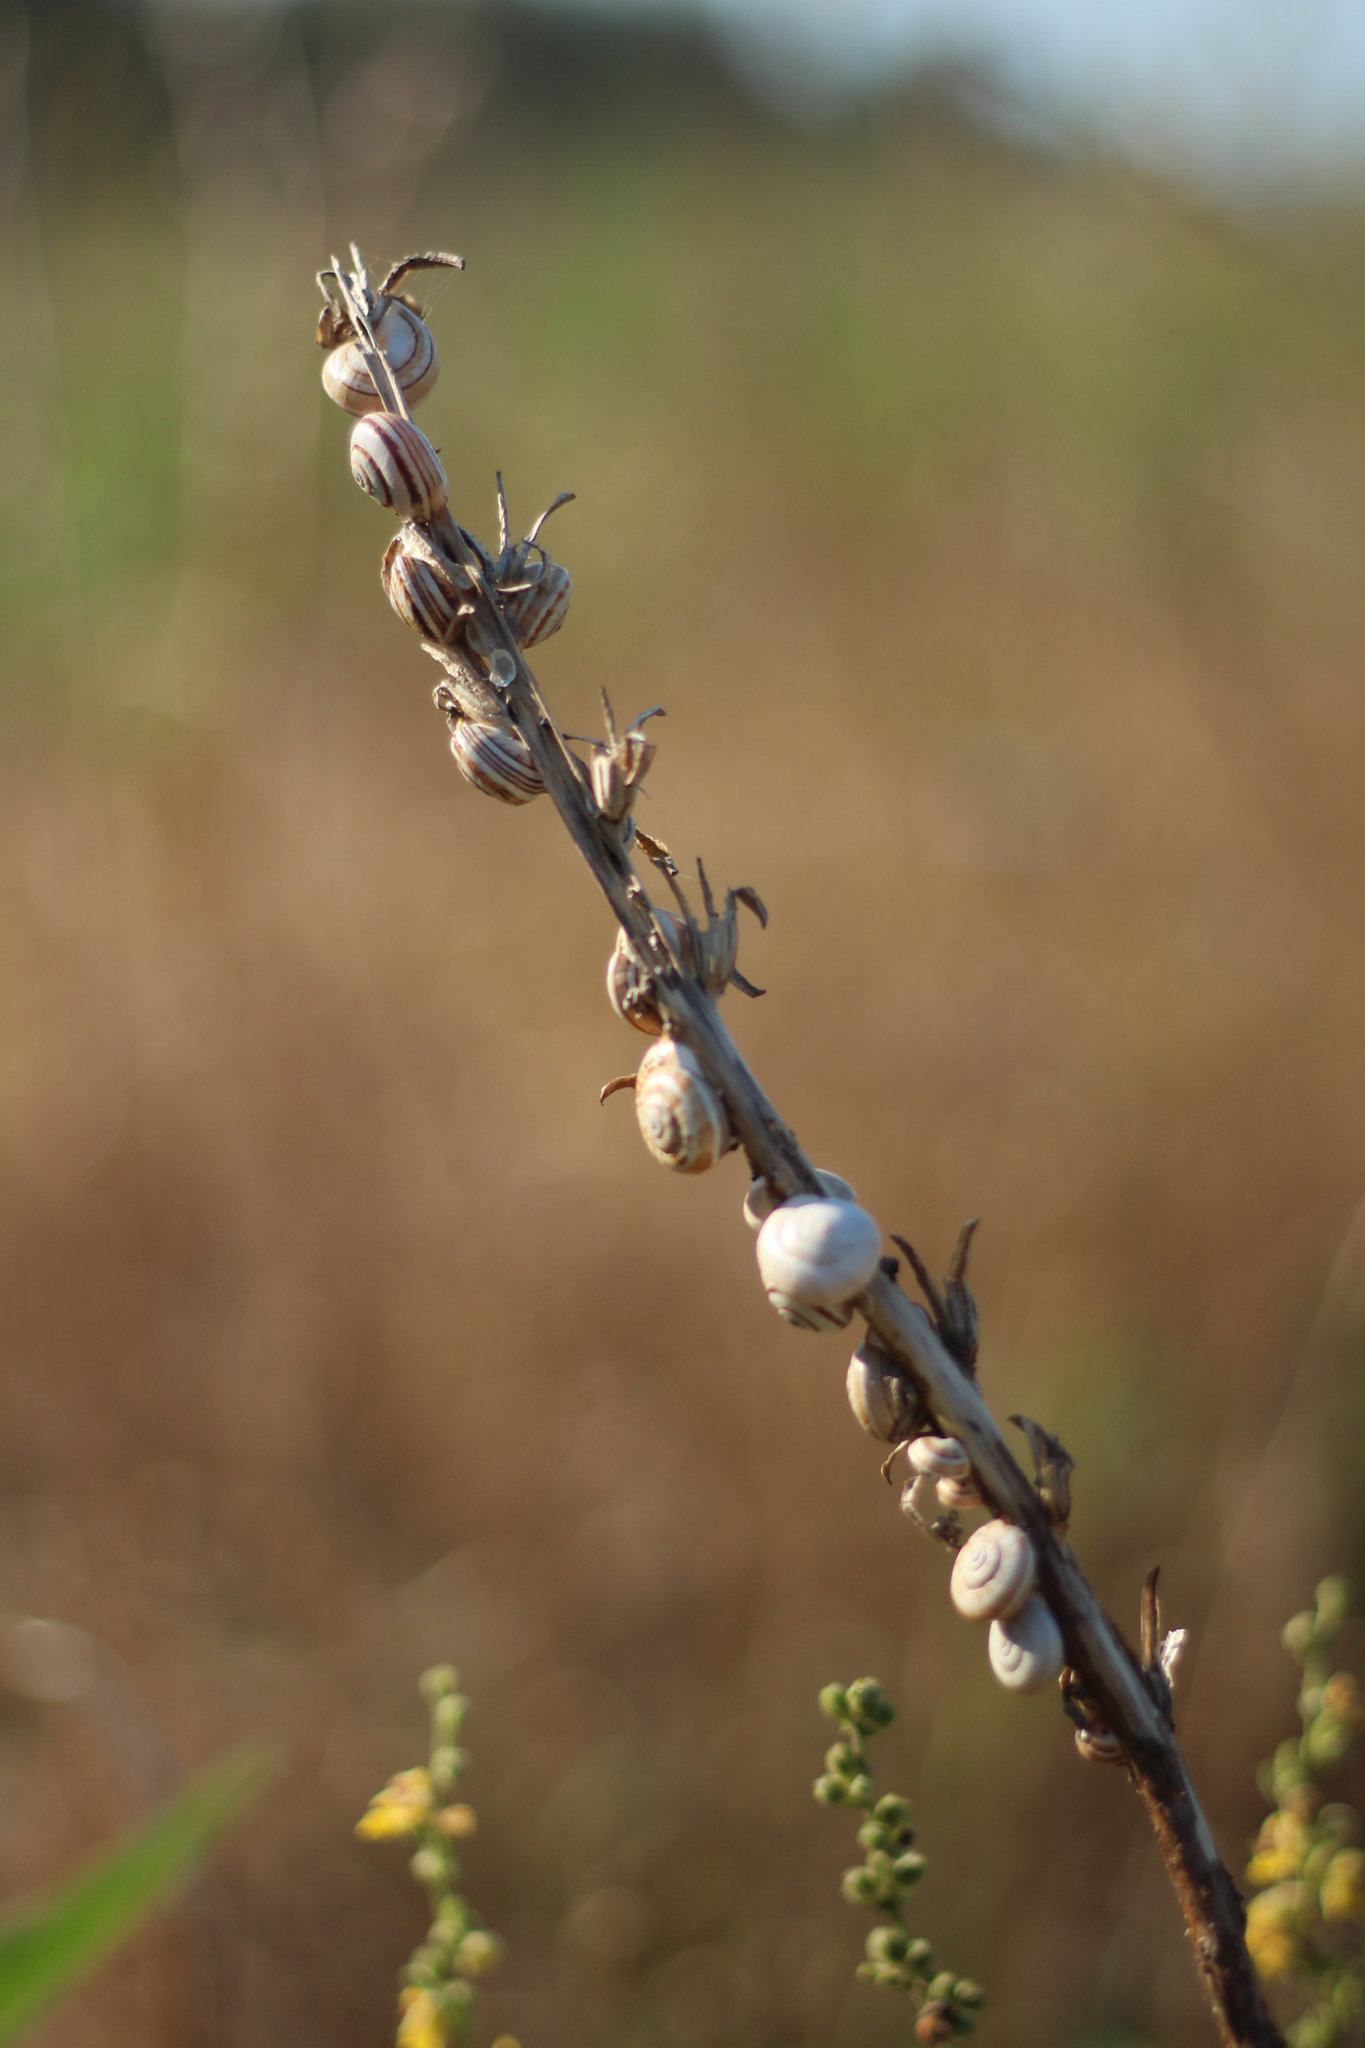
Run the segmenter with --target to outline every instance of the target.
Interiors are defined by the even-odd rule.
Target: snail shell
[[[483,792],[511,805],[524,805],[543,792],[545,786],[524,738],[510,723],[460,718],[452,728],[450,750],[463,777]]]
[[[619,931],[607,966],[606,983],[609,1000],[617,1015],[643,1033],[657,1037],[663,1032],[663,1018],[653,998],[653,985],[649,975],[640,965],[624,931]],[[668,910],[657,910],[655,915],[672,944],[687,953],[685,932],[680,920]]]
[[[1124,1752],[1118,1739],[1107,1727],[1077,1728],[1075,1735],[1075,1745],[1080,1755],[1088,1761],[1103,1763],[1120,1763],[1124,1761]]]
[[[1005,1689],[1024,1693],[1042,1691],[1058,1678],[1066,1661],[1060,1628],[1045,1602],[1035,1593],[1011,1617],[994,1619],[989,1632],[988,1655],[993,1674]]]
[[[1014,1525],[995,1519],[976,1531],[957,1554],[952,1571],[950,1587],[952,1602],[963,1617],[978,1620],[1006,1618],[1018,1612],[1034,1590],[1037,1569],[1033,1547],[1026,1532]]]
[[[754,1231],[758,1231],[766,1219],[779,1205],[779,1200],[763,1176],[756,1176],[751,1182],[745,1198],[743,1210],[744,1219]],[[816,1177],[825,1193],[830,1199],[856,1202],[856,1193],[852,1186],[840,1176],[830,1171],[816,1168]]]
[[[662,1163],[679,1172],[697,1173],[708,1169],[728,1148],[730,1136],[724,1104],[706,1080],[692,1052],[668,1038],[663,1038],[644,1055],[636,1078],[635,1101],[638,1124],[649,1152]]]
[[[381,577],[388,600],[400,619],[425,638],[449,644],[457,635],[463,614],[463,599],[449,570],[413,527],[405,525],[391,542],[382,562]]]
[[[935,1479],[961,1481],[969,1477],[972,1469],[969,1456],[959,1440],[950,1436],[943,1437],[928,1435],[916,1438],[909,1448],[908,1456],[911,1464],[917,1472]]]
[[[956,1511],[971,1508],[981,1504],[982,1496],[972,1479],[940,1478],[936,1484],[935,1491],[938,1502],[945,1509]]]
[[[421,317],[401,300],[390,300],[374,328],[375,338],[410,406],[416,406],[432,389],[439,373],[439,359],[432,335]],[[335,403],[354,416],[363,416],[381,409],[383,402],[364,363],[365,348],[359,340],[350,340],[333,349],[324,362],[322,377],[325,390]]]
[[[352,433],[350,447],[352,475],[360,488],[403,518],[424,521],[437,517],[449,501],[445,475],[434,449],[414,423],[393,414],[374,412],[359,419]]]
[[[872,1216],[851,1201],[798,1195],[775,1209],[761,1225],[756,1248],[760,1272],[768,1297],[783,1319],[799,1327],[813,1329],[845,1327],[852,1317],[851,1303],[875,1274],[881,1254],[881,1231]]]
[[[846,1378],[846,1389],[850,1406],[857,1420],[870,1435],[885,1443],[900,1441],[908,1432],[918,1411],[918,1401],[910,1383],[893,1360],[870,1338],[851,1357]]]
[[[528,588],[511,593],[501,602],[504,615],[520,645],[524,648],[539,644],[560,629],[567,614],[571,598],[572,582],[568,570],[546,557]]]

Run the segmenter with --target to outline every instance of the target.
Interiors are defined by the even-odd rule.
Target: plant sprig
[[[877,1795],[867,1752],[868,1739],[889,1725],[897,1711],[876,1680],[866,1676],[847,1686],[829,1684],[818,1695],[822,1712],[839,1726],[839,1737],[825,1753],[825,1771],[813,1782],[814,1797],[823,1804],[853,1806],[866,1815],[856,1834],[865,1860],[842,1873],[841,1892],[846,1903],[886,1916],[867,1936],[857,1975],[874,1984],[906,1994],[916,2012],[914,2038],[921,2043],[941,2043],[972,2031],[985,1997],[975,1982],[938,1968],[930,1941],[912,1934],[905,1921],[905,1903],[928,1869],[924,1855],[914,1848],[911,1801],[896,1792]]]

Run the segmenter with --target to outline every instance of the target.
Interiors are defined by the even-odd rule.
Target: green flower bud
[[[1311,1612],[1302,1612],[1292,1616],[1281,1631],[1282,1646],[1297,1663],[1302,1664],[1312,1645],[1316,1634],[1316,1616]]]
[[[899,1967],[892,1964],[865,1961],[856,1966],[855,1973],[858,1977],[884,1988],[895,1989],[907,1988],[906,1973]]]
[[[453,1745],[441,1745],[433,1749],[430,1760],[431,1778],[439,1796],[444,1797],[453,1789],[459,1778],[469,1767],[471,1761],[468,1752]]]
[[[879,1798],[873,1810],[875,1818],[891,1828],[900,1830],[909,1826],[912,1813],[911,1802],[900,1795],[888,1793]]]
[[[847,1800],[852,1804],[865,1807],[870,1805],[874,1788],[871,1778],[862,1773],[847,1780]]]
[[[910,1941],[906,1956],[907,1965],[921,1976],[928,1976],[933,1969],[934,1955],[932,1945],[925,1937],[917,1937]]]
[[[898,1965],[906,1961],[910,1945],[910,1937],[900,1927],[883,1925],[871,1930],[866,1938],[865,1952],[869,1962]]]
[[[1351,1589],[1348,1581],[1340,1576],[1332,1576],[1321,1581],[1315,1591],[1317,1627],[1320,1633],[1329,1638],[1339,1629],[1346,1619],[1351,1605]]]
[[[849,1707],[846,1689],[842,1685],[831,1683],[823,1687],[819,1694],[819,1705],[822,1712],[829,1718],[836,1721],[846,1721],[849,1717]]]
[[[858,1751],[852,1744],[837,1741],[826,1750],[824,1760],[826,1770],[845,1778],[849,1779],[861,1774],[863,1767]]]
[[[456,1743],[470,1708],[470,1701],[463,1694],[451,1693],[441,1697],[433,1703],[431,1713],[433,1743],[438,1746],[452,1746]]]
[[[978,2011],[983,2008],[986,2001],[986,1995],[980,1986],[971,1980],[960,1978],[954,1983],[951,1994],[953,2004],[965,2010]]]
[[[416,1949],[400,1973],[400,1980],[420,1988],[436,1988],[443,1981],[445,1974],[445,1955],[441,1949],[429,1943],[425,1943]]]
[[[453,2028],[461,2028],[467,2024],[474,2011],[476,1995],[471,1985],[457,1978],[444,1986],[439,1997],[440,2008],[449,2025]]]
[[[472,1925],[470,1911],[463,1899],[450,1894],[438,1902],[428,1937],[429,1941],[448,1949],[458,1942],[469,1930]]]
[[[918,1851],[910,1850],[896,1857],[893,1866],[894,1881],[898,1890],[907,1891],[914,1887],[923,1877],[927,1868],[926,1858]]]
[[[956,1981],[951,1971],[944,1971],[935,1976],[928,1986],[928,1998],[937,2002],[946,2002],[951,1999]]]
[[[419,1679],[419,1692],[428,1706],[433,1706],[442,1698],[457,1691],[459,1684],[459,1675],[455,1668],[447,1663],[429,1668]]]
[[[1302,1758],[1299,1742],[1292,1737],[1278,1744],[1271,1762],[1271,1791],[1277,1805],[1282,1804],[1288,1796],[1308,1781],[1308,1773]]]
[[[1350,1751],[1353,1740],[1353,1731],[1329,1713],[1322,1713],[1312,1723],[1307,1732],[1305,1745],[1310,1764],[1317,1769],[1329,1768],[1342,1761]]]
[[[895,1709],[884,1693],[878,1681],[870,1677],[857,1680],[847,1689],[849,1717],[862,1732],[871,1733],[885,1727],[894,1719]]]
[[[466,1934],[460,1942],[452,1960],[452,1965],[457,1974],[464,1978],[477,1979],[489,1974],[503,1958],[505,1946],[500,1937],[487,1930],[475,1929]]]
[[[818,1777],[813,1784],[813,1795],[819,1802],[829,1804],[845,1803],[847,1796],[847,1786],[844,1779],[829,1774]]]
[[[449,1859],[442,1848],[433,1843],[427,1843],[420,1847],[410,1859],[409,1868],[412,1876],[420,1884],[429,1889],[447,1885],[450,1880]]]
[[[874,1871],[864,1865],[845,1870],[841,1879],[841,1893],[845,1901],[851,1905],[871,1907],[878,1903],[882,1888]]]
[[[866,1822],[858,1829],[856,1838],[860,1847],[867,1852],[886,1850],[893,1846],[894,1838],[890,1830],[874,1819]]]

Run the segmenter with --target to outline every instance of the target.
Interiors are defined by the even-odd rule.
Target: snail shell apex
[[[844,1327],[851,1318],[851,1303],[875,1274],[881,1254],[881,1232],[875,1220],[853,1202],[800,1195],[776,1208],[759,1229],[756,1249],[760,1272],[768,1297],[783,1319],[798,1327],[814,1329]]]
[[[487,722],[461,717],[453,726],[449,746],[462,776],[482,792],[514,806],[526,804],[544,791],[544,784],[525,740],[510,722]]]
[[[418,314],[401,300],[391,299],[374,327],[375,338],[409,405],[414,407],[432,390],[439,374],[439,358],[432,334]],[[382,402],[364,361],[365,349],[359,340],[351,339],[334,348],[325,360],[321,377],[328,396],[344,410],[358,418],[381,409]]]
[[[690,1050],[662,1037],[644,1056],[636,1077],[635,1100],[638,1125],[647,1148],[659,1162],[678,1172],[697,1173],[706,1170],[729,1148],[730,1132],[723,1102],[711,1087]]]
[[[359,419],[352,433],[350,447],[352,475],[360,488],[403,518],[424,521],[437,517],[449,501],[445,474],[434,449],[414,423],[396,415],[376,411]]]
[[[1002,1619],[1017,1613],[1035,1589],[1036,1561],[1032,1542],[1024,1530],[997,1519],[979,1528],[956,1554],[950,1586],[952,1603],[965,1618],[977,1620]]]
[[[1058,1678],[1065,1664],[1064,1646],[1058,1624],[1044,1601],[1034,1593],[1014,1615],[992,1621],[988,1642],[988,1656],[993,1674],[1005,1689],[1025,1693],[1042,1691]]]

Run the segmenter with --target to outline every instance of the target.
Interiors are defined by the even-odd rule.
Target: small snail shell
[[[647,1035],[658,1036],[663,1032],[663,1017],[654,1001],[650,977],[641,967],[623,931],[619,931],[606,971],[607,992],[613,1009],[620,1018]],[[670,939],[677,945],[682,928],[679,920],[668,910],[659,910],[654,913]]]
[[[377,342],[410,406],[416,406],[432,389],[439,373],[439,359],[432,334],[418,314],[400,300],[390,300],[373,330]],[[364,362],[365,348],[359,340],[350,340],[331,351],[323,365],[322,378],[328,396],[351,415],[362,416],[381,409],[382,402]]]
[[[547,639],[562,626],[570,604],[572,583],[569,571],[547,558],[539,566],[539,572],[528,588],[511,593],[502,602],[503,612],[521,647],[530,647]]]
[[[359,419],[352,433],[350,447],[352,476],[363,490],[403,518],[424,521],[438,516],[448,502],[446,477],[434,449],[414,423],[395,415],[376,411]]]
[[[462,597],[450,572],[412,526],[406,526],[393,538],[383,559],[381,576],[390,604],[400,619],[424,637],[447,644],[456,637],[462,617]]]
[[[1087,1760],[1100,1763],[1120,1763],[1124,1761],[1124,1752],[1116,1736],[1108,1728],[1096,1727],[1075,1730],[1075,1745],[1080,1755]]]
[[[965,1618],[979,1620],[1005,1618],[1017,1612],[1035,1589],[1036,1565],[1032,1543],[1024,1530],[998,1519],[980,1527],[957,1553],[949,1585],[954,1606]]]
[[[850,1406],[857,1420],[868,1433],[882,1442],[890,1443],[902,1440],[912,1426],[918,1403],[913,1388],[894,1361],[870,1338],[852,1355],[846,1375],[846,1390]]]
[[[457,721],[451,734],[450,748],[462,776],[478,789],[508,804],[523,805],[542,793],[545,786],[524,738],[509,722],[490,723],[463,717]]]
[[[994,1619],[989,1632],[988,1655],[993,1674],[1005,1689],[1025,1693],[1045,1690],[1059,1677],[1066,1661],[1060,1629],[1045,1602],[1035,1593],[1011,1617]]]
[[[851,1303],[876,1273],[881,1251],[881,1231],[873,1218],[855,1204],[844,1200],[798,1196],[777,1207],[761,1226],[756,1247],[760,1273],[770,1301],[784,1319],[798,1327],[813,1329],[844,1327],[851,1320]]]
[[[705,1078],[692,1052],[664,1037],[647,1051],[636,1076],[635,1101],[638,1123],[647,1148],[656,1159],[678,1172],[695,1173],[708,1169],[729,1147],[729,1128],[724,1105]]]
[[[940,1478],[936,1484],[935,1491],[938,1502],[944,1509],[958,1511],[981,1505],[982,1496],[972,1479]]]
[[[908,1454],[910,1462],[917,1472],[937,1479],[964,1480],[971,1474],[970,1457],[959,1440],[951,1436],[943,1437],[929,1435],[916,1438],[910,1446]]]
[[[744,1219],[753,1231],[758,1231],[766,1219],[780,1204],[765,1178],[757,1175],[751,1182],[745,1198],[743,1210]],[[816,1168],[816,1177],[825,1193],[830,1199],[856,1202],[856,1194],[851,1185],[840,1176],[830,1171]]]

